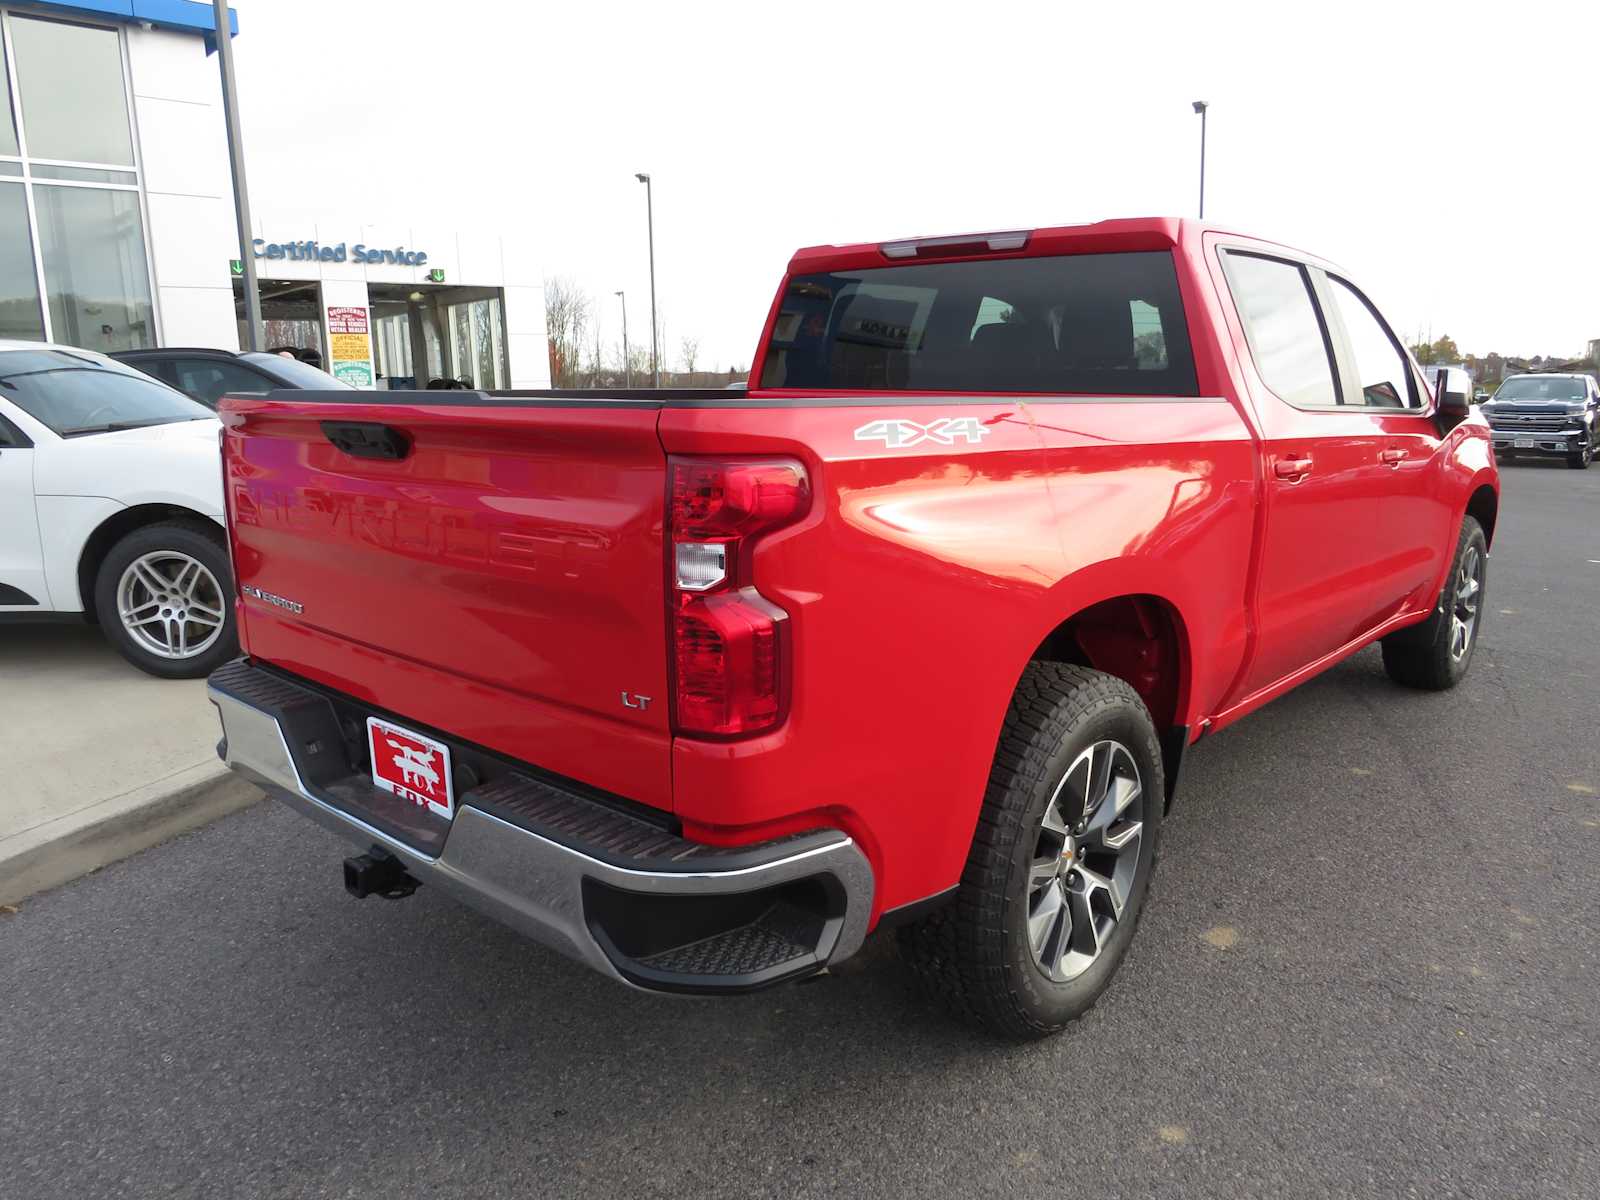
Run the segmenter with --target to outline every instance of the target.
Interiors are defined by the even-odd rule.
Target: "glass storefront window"
[[[3,46],[0,46],[0,99],[5,101],[4,110],[0,114],[0,154],[14,156],[19,154],[19,147],[12,115],[9,78]]]
[[[478,386],[473,376],[473,361],[470,317],[467,305],[453,305],[450,310],[455,331],[456,347],[454,366],[454,376],[469,386]]]
[[[138,177],[134,171],[119,171],[96,168],[86,168],[46,165],[35,163],[31,172],[35,178],[128,185],[135,185]]]
[[[455,353],[450,373],[477,388],[492,389],[507,386],[508,372],[505,342],[503,304],[498,294],[481,299],[466,299],[446,305],[444,310]],[[467,291],[482,289],[457,289]]]
[[[483,300],[472,303],[475,348],[477,355],[477,378],[479,386],[486,389],[500,386],[497,376],[492,328],[494,315],[491,308],[493,301]]]
[[[425,348],[426,368],[425,379],[419,381],[418,387],[425,386],[427,381],[443,376],[444,372],[442,347],[435,313],[431,318],[425,318],[422,323]]]
[[[34,192],[53,340],[103,352],[153,346],[155,336],[143,231],[137,193],[36,184]]]
[[[0,155],[31,160],[26,181],[21,163],[0,161],[0,337],[49,340],[105,351],[154,345],[155,321],[126,88],[120,31],[7,11],[0,0],[0,43],[10,60],[0,59]],[[121,189],[75,186],[69,184],[111,184]]]
[[[29,236],[25,197],[22,184],[0,184],[0,337],[43,341],[44,333],[31,240]]]
[[[10,25],[23,127],[29,157],[34,158],[133,166],[134,161],[118,32],[12,15]]]

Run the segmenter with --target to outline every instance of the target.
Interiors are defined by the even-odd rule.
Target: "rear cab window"
[[[1139,251],[1026,258],[915,263],[792,276],[787,282],[765,359],[761,387],[820,390],[946,391],[1102,395],[1197,396],[1196,372],[1171,251]]]

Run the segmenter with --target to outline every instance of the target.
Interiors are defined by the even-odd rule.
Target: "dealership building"
[[[71,344],[103,351],[159,346],[242,347],[244,335],[242,274],[210,4],[189,0],[83,0],[77,3],[0,0],[0,336]],[[489,234],[328,215],[311,221],[257,212],[250,251],[258,273],[267,344],[316,351],[329,371],[357,386],[408,387],[447,377],[478,387],[547,387],[549,376],[541,271],[526,245]]]

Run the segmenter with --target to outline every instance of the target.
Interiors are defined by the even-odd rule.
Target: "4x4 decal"
[[[977,444],[991,431],[975,417],[955,418],[940,418],[925,425],[905,419],[893,419],[873,421],[856,429],[853,434],[856,441],[882,441],[888,449],[908,448],[927,442],[942,445],[953,445],[958,438],[969,444]]]

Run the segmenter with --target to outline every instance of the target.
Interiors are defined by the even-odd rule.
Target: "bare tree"
[[[649,344],[629,343],[626,365],[619,366],[619,373],[625,373],[630,368],[635,385],[641,387],[651,386],[651,348]],[[619,365],[621,362],[621,356],[619,351]]]
[[[580,357],[585,331],[591,316],[591,299],[571,278],[555,277],[545,282],[545,303],[552,385],[559,388],[575,386],[581,371]]]
[[[698,339],[691,337],[683,337],[680,341],[680,352],[685,373],[691,376],[695,373],[698,351]]]

